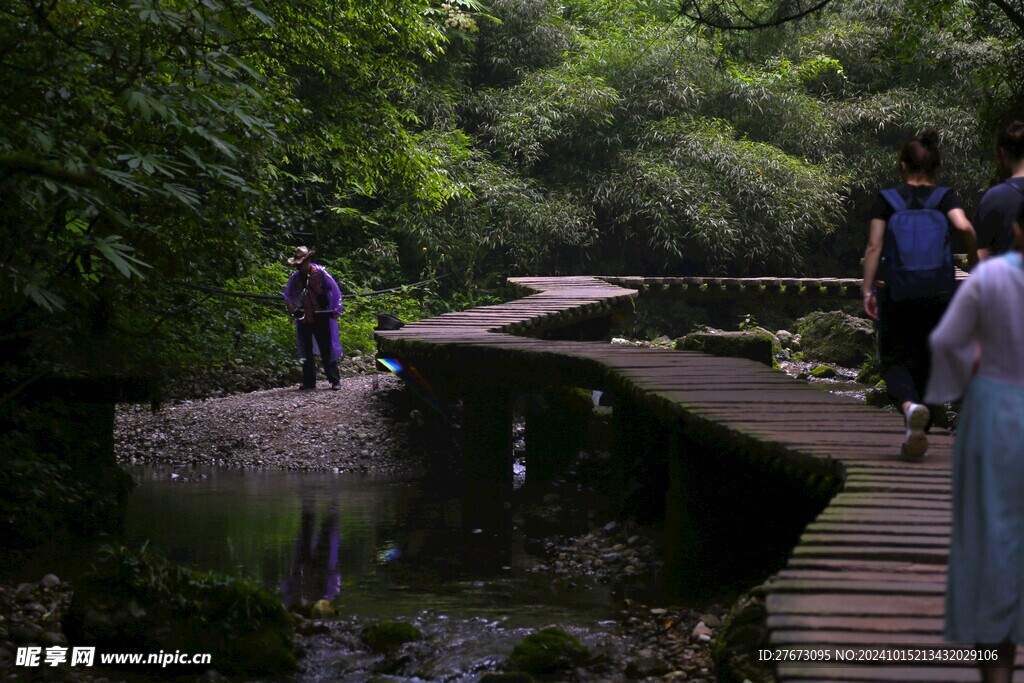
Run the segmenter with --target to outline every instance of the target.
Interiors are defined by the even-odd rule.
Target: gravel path
[[[410,469],[405,429],[399,425],[388,396],[400,390],[400,380],[390,375],[342,377],[342,390],[332,392],[326,382],[320,382],[315,391],[281,388],[166,405],[154,413],[142,406],[119,406],[115,431],[116,456],[121,464],[152,464],[213,465],[252,469],[309,470],[389,474]]]

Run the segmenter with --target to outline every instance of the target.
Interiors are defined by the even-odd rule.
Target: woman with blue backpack
[[[926,455],[928,444],[926,433],[932,422],[932,411],[922,403],[930,366],[928,337],[943,315],[956,286],[952,247],[954,230],[959,234],[971,267],[977,262],[975,232],[958,197],[947,187],[936,186],[935,179],[941,165],[937,130],[930,129],[908,141],[900,151],[898,160],[902,183],[879,193],[872,208],[868,242],[864,256],[862,289],[864,312],[878,324],[878,347],[881,373],[891,400],[905,418],[905,435],[900,454],[906,459],[917,460]]]

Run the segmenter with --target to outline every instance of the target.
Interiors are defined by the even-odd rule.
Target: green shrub
[[[257,583],[225,575],[199,571],[173,564],[144,547],[138,551],[120,547],[107,548],[92,570],[76,583],[73,599],[64,623],[65,632],[71,642],[117,648],[123,650],[210,653],[213,667],[224,673],[271,675],[292,670],[296,660],[293,652],[294,622],[278,599]]]
[[[8,407],[0,429],[0,548],[23,549],[61,539],[70,534],[87,535],[111,528],[119,519],[121,501],[131,488],[131,479],[116,466],[111,452],[108,457],[90,450],[92,444],[74,429],[74,424],[68,420],[66,407],[60,401],[50,401],[30,407]],[[68,460],[73,449],[88,462],[77,470]]]

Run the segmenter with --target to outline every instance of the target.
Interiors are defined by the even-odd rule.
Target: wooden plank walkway
[[[788,278],[766,277],[737,278],[731,277],[653,277],[631,276],[601,276],[603,282],[639,291],[643,296],[702,300],[713,299],[728,299],[775,296],[815,298],[830,298],[861,299],[861,278]],[[513,282],[526,284],[539,278],[515,278]],[[967,278],[967,272],[957,269],[957,279]],[[965,261],[966,255],[958,255]]]
[[[380,354],[447,366],[455,373],[486,367],[489,378],[532,386],[547,382],[606,389],[628,396],[667,422],[699,426],[739,444],[757,442],[756,457],[776,459],[778,466],[821,478],[837,477],[843,488],[804,532],[786,567],[769,581],[768,622],[772,647],[860,650],[898,648],[897,657],[944,656],[946,645],[941,638],[945,573],[950,531],[952,435],[941,431],[931,436],[928,458],[918,464],[900,461],[898,452],[903,433],[902,421],[895,415],[847,397],[826,393],[753,361],[595,342],[548,341],[512,335],[555,323],[566,324],[601,315],[639,295],[637,290],[609,285],[623,278],[572,277],[568,278],[514,278],[509,284],[535,294],[517,300],[418,322],[396,331],[377,332]],[[779,681],[979,681],[974,663],[963,661],[877,661],[843,665],[780,662],[776,667]]]

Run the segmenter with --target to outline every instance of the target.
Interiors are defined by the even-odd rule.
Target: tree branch
[[[789,14],[777,15],[768,20],[760,20],[752,18],[744,12],[739,12],[747,23],[737,23],[729,19],[723,12],[714,10],[709,11],[701,5],[700,0],[691,0],[680,5],[679,13],[697,23],[714,29],[731,31],[760,30],[777,26],[802,19],[809,15],[819,11],[829,4],[832,0],[820,0],[815,4],[802,10],[798,10]],[[999,4],[1005,0],[991,0]]]
[[[1005,0],[991,0],[991,2],[997,6],[1017,29],[1020,34],[1024,35],[1024,16]]]
[[[58,164],[46,162],[26,152],[14,152],[12,153],[0,154],[0,174],[12,174],[19,173],[28,175],[41,176],[61,183],[89,187],[94,187],[98,184],[93,176],[80,172],[70,170]]]

